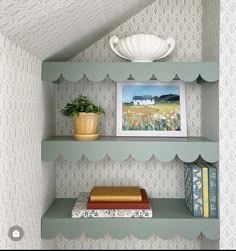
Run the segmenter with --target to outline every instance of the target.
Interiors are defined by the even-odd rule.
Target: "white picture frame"
[[[122,81],[117,83],[117,110],[116,133],[117,136],[139,136],[162,137],[187,137],[186,105],[185,83],[180,80],[174,80],[166,83],[157,80],[153,80],[142,82],[140,82],[133,80]]]

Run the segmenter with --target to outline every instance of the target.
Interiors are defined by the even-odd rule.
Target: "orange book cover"
[[[91,201],[89,197],[89,199],[87,205],[87,209],[150,209],[150,205],[145,189],[140,189],[142,200],[140,201]]]
[[[91,192],[90,196],[90,200],[93,201],[141,201],[142,199],[140,188],[137,186],[94,186]]]

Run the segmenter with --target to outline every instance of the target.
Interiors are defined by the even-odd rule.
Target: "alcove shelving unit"
[[[220,234],[220,225],[219,218],[215,218],[193,217],[187,208],[184,199],[159,199],[151,198],[150,201],[153,211],[153,217],[140,219],[134,218],[112,218],[108,219],[102,218],[98,219],[84,218],[77,219],[71,218],[71,211],[74,205],[76,199],[61,199],[57,198],[52,204],[42,218],[42,227],[41,231],[42,238],[48,239],[56,237],[58,233],[62,233],[66,238],[73,239],[78,237],[83,233],[92,238],[101,238],[108,232],[112,237],[120,239],[130,234],[142,239],[150,236],[155,233],[162,238],[167,239],[172,238],[177,235],[190,240],[195,239],[202,233],[207,238],[211,240],[219,240]],[[200,157],[206,161],[214,163],[219,161],[219,143],[203,137],[170,138],[154,137],[130,137],[100,136],[96,141],[77,141],[71,136],[56,136],[42,141],[42,147],[41,158],[45,161],[51,161],[55,160],[60,156],[67,160],[78,160],[84,155],[89,159],[94,161],[103,159],[106,155],[115,160],[124,160],[131,154],[135,159],[145,161],[151,158],[153,154],[159,161],[170,161],[177,157],[184,162],[193,162]],[[129,79],[131,77],[138,81],[146,81],[154,78],[164,82],[170,81],[174,79],[179,79],[186,82],[191,82],[196,81],[200,84],[207,82],[213,83],[219,80],[219,66],[216,62],[174,63],[92,63],[57,62],[43,62],[42,69],[42,80],[53,82],[59,84],[62,77],[70,82],[78,81],[85,76],[92,81],[101,81],[108,76],[115,81],[121,81]]]

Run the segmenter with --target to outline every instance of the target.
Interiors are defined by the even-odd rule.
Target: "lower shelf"
[[[79,237],[83,232],[88,237],[95,239],[102,238],[108,232],[113,238],[122,239],[129,235],[132,235],[140,239],[145,239],[155,234],[164,239],[171,239],[177,236],[191,240],[195,239],[202,233],[207,239],[214,240],[219,240],[220,234],[220,223],[219,218],[211,218],[193,217],[188,210],[183,199],[149,199],[153,210],[153,218],[71,218],[71,212],[76,199],[55,199],[54,201],[42,218],[42,225],[41,232],[42,238],[49,239],[55,238],[60,233],[65,237],[69,239],[74,239]]]

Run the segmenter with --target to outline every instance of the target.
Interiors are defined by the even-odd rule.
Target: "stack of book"
[[[142,218],[147,218],[152,217],[152,209],[147,196],[145,189],[140,188],[137,186],[94,186],[91,192],[81,192],[72,210],[72,218],[113,218],[117,217]]]
[[[193,163],[185,163],[184,175],[185,185],[185,198],[186,204],[188,208],[193,216],[210,217],[217,217],[217,169],[213,164],[197,161]]]

